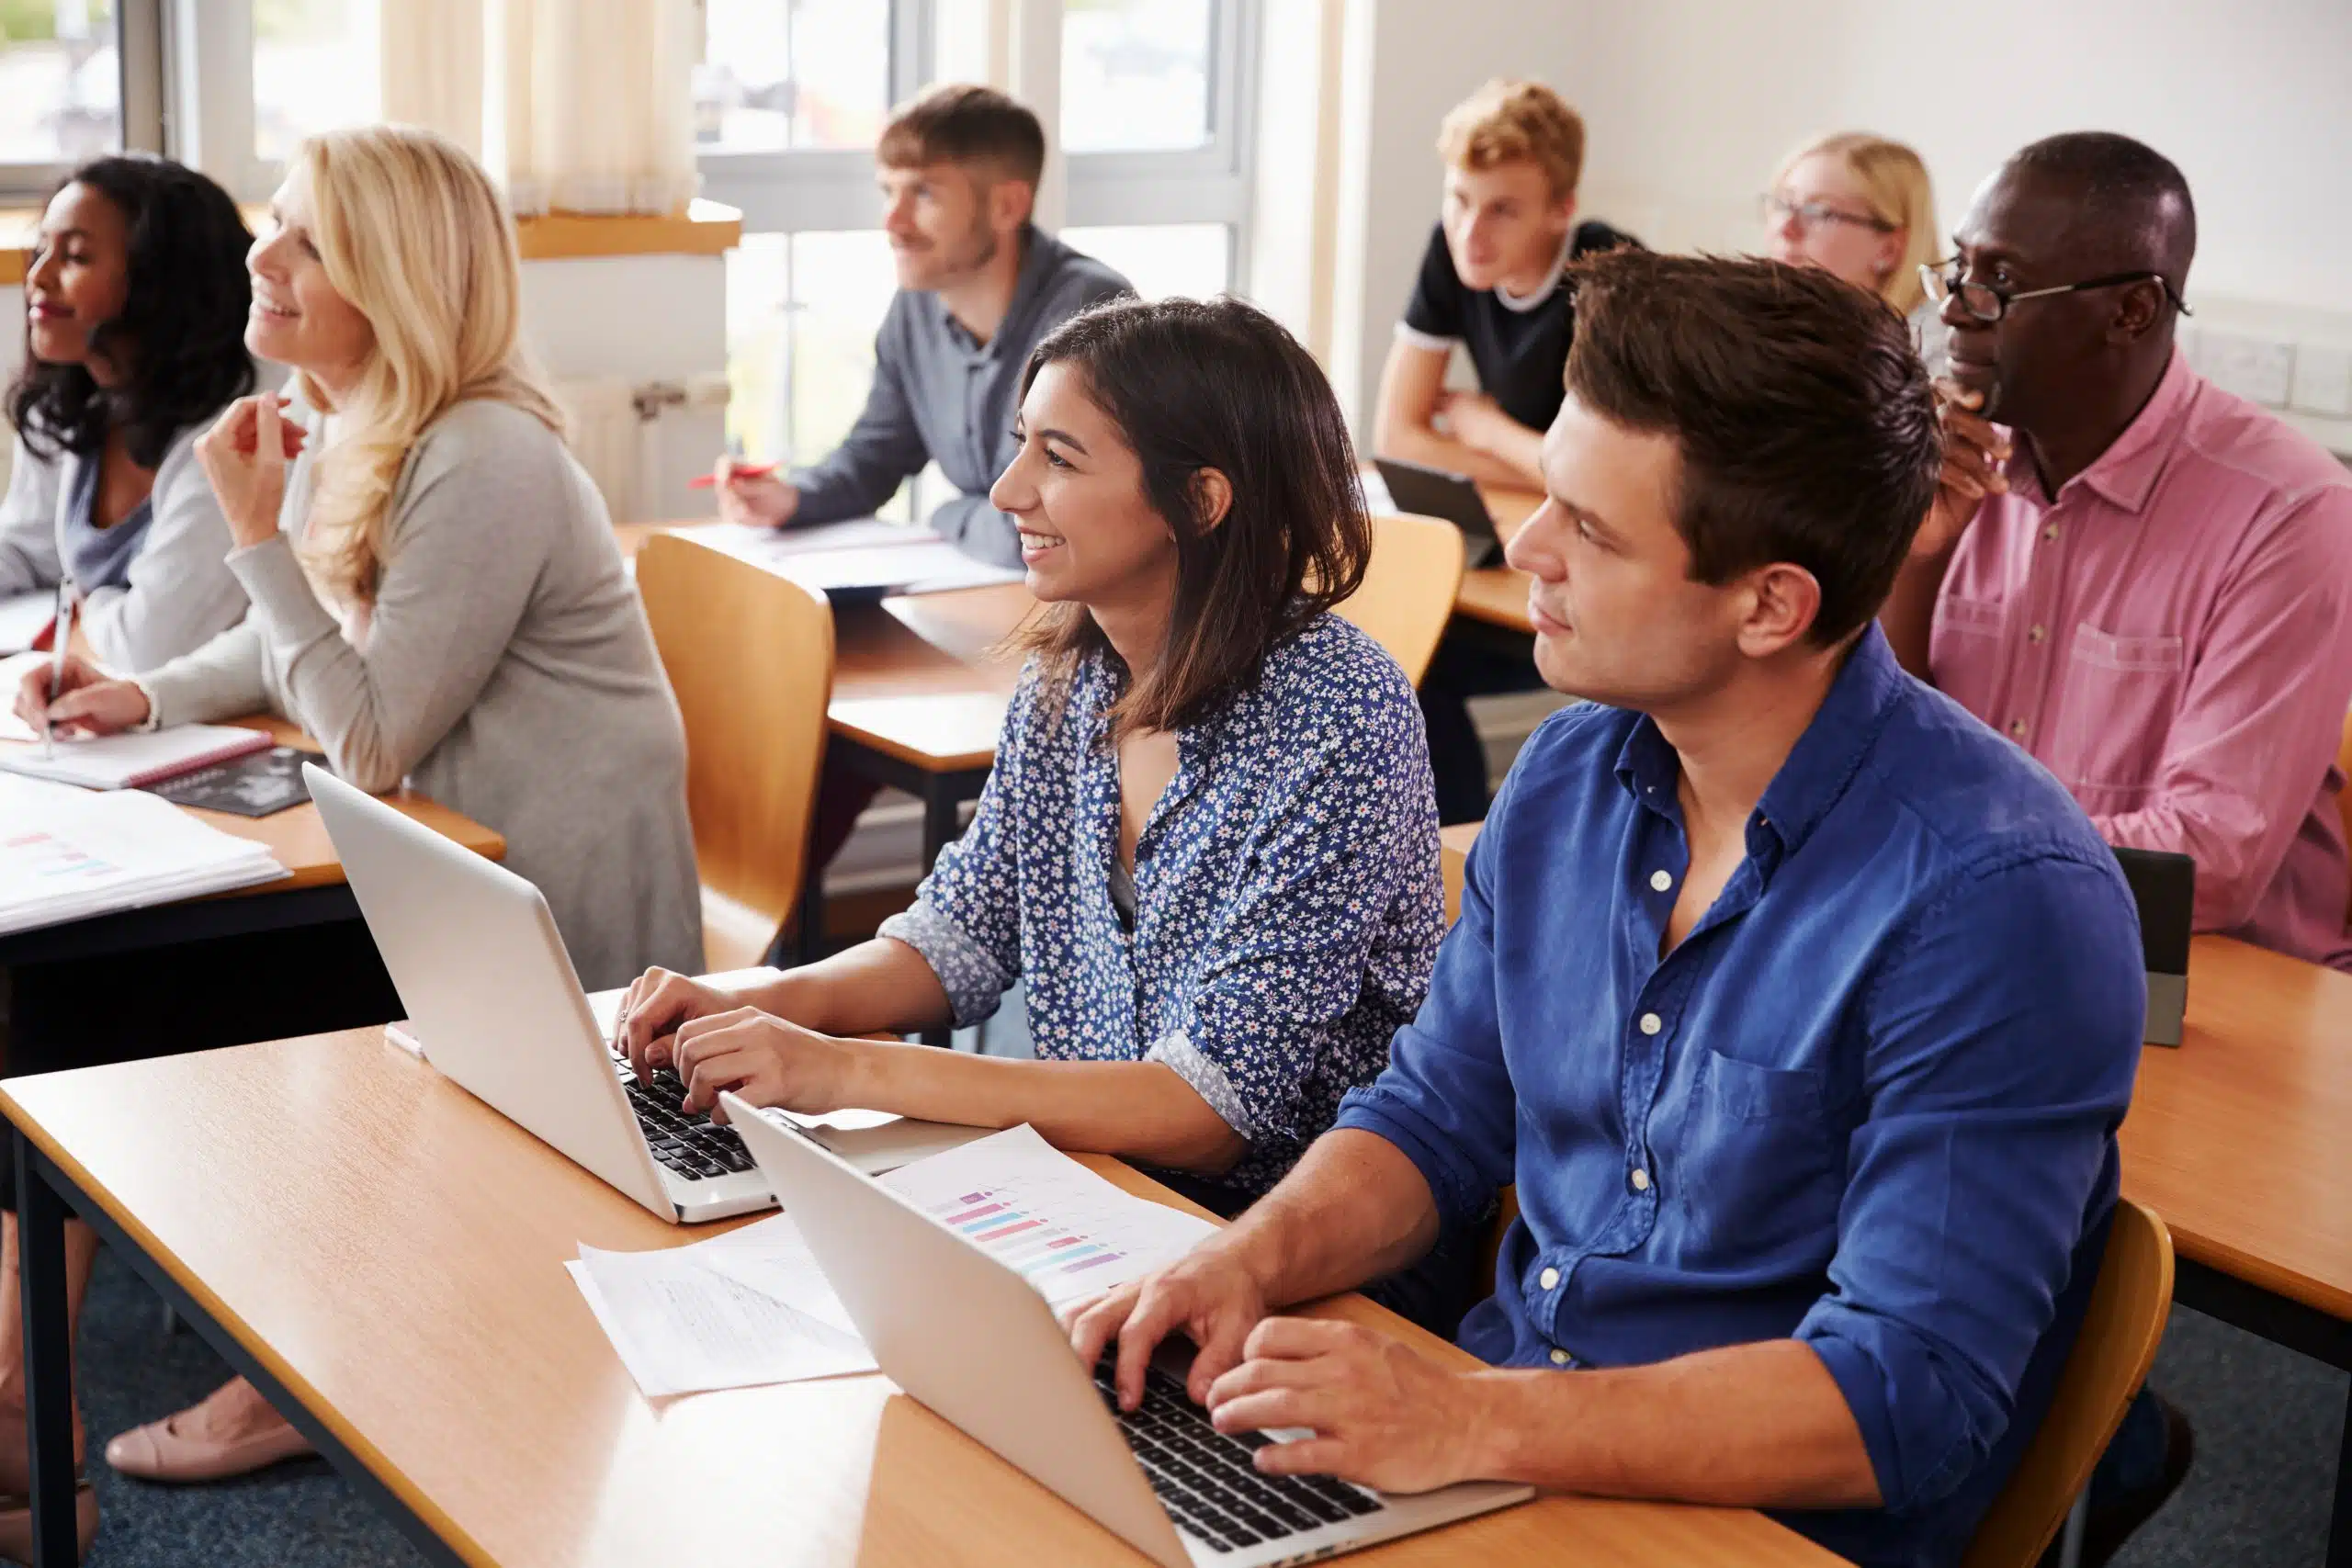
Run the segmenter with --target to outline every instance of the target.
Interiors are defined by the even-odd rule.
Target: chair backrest
[[[1386,648],[1416,686],[1425,672],[1453,613],[1464,572],[1464,558],[1462,534],[1453,524],[1435,518],[1405,514],[1373,516],[1374,547],[1364,577],[1356,592],[1334,609]]]
[[[2100,1271],[2075,1345],[2066,1363],[2051,1406],[2015,1473],[1983,1519],[1962,1561],[1962,1568],[2031,1568],[2056,1535],[2152,1365],[2172,1299],[2174,1258],[2169,1232],[2155,1213],[2128,1200],[2119,1200]]]
[[[688,801],[703,887],[754,910],[772,929],[790,916],[800,889],[825,742],[834,655],[832,616],[824,597],[770,570],[678,534],[656,533],[636,557],[637,581],[662,660],[682,712],[688,746]]]
[[[2341,735],[2337,762],[2338,771],[2348,780],[2352,780],[2352,711],[2347,711]],[[2352,785],[2348,785],[2338,795],[2337,807],[2347,841],[2352,843]],[[2352,926],[2352,908],[2347,908],[2346,917],[2347,926]]]

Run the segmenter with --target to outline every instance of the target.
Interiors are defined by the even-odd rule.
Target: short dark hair
[[[101,158],[80,166],[51,193],[78,183],[98,191],[122,213],[127,231],[127,289],[122,311],[90,333],[94,348],[128,344],[126,382],[110,391],[100,388],[84,365],[44,365],[29,354],[6,397],[7,415],[29,450],[47,460],[65,452],[86,457],[102,451],[109,429],[121,426],[130,458],[143,468],[157,468],[177,434],[255,388],[256,372],[243,342],[251,295],[244,258],[254,240],[226,191],[202,174],[163,157],[133,154]]]
[[[1325,373],[1285,328],[1257,309],[1230,299],[1143,301],[1125,297],[1074,316],[1037,345],[1024,373],[1023,395],[1047,364],[1068,363],[1082,377],[1089,398],[1115,423],[1140,460],[1145,496],[1174,533],[1178,573],[1166,642],[1154,671],[1131,688],[1113,711],[1113,735],[1141,729],[1170,731],[1202,722],[1257,677],[1267,655],[1361,585],[1373,538],[1347,426]],[[1110,646],[1083,605],[1053,605],[1020,639],[1047,665],[1048,688],[1065,692],[1080,659]],[[1215,525],[1201,512],[1197,476],[1212,468],[1227,477],[1232,499]]]
[[[983,85],[950,84],[931,88],[895,111],[877,141],[876,160],[885,168],[919,167],[937,162],[996,164],[1012,179],[1035,186],[1041,180],[1047,148],[1043,126],[1035,113],[1004,93]]]
[[[1802,566],[1819,581],[1822,600],[1810,634],[1818,645],[1834,646],[1861,627],[1880,610],[1934,496],[1942,448],[1929,382],[1905,321],[1879,298],[1820,270],[1774,262],[1617,250],[1573,264],[1577,328],[1565,378],[1570,397],[1612,423],[1674,439],[1681,459],[1674,520],[1691,555],[1690,576],[1713,585],[1776,560]]]
[[[2079,196],[2079,213],[2086,227],[2157,236],[2167,254],[2158,260],[2177,291],[2184,288],[2196,241],[2195,209],[2189,186],[2177,165],[2148,145],[2117,132],[2078,131],[2052,136],[2027,146],[2010,159],[2009,167],[2071,186]]]

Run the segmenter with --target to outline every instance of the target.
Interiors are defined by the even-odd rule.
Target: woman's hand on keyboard
[[[742,1000],[726,990],[656,966],[632,983],[624,996],[616,1019],[614,1044],[640,1079],[648,1078],[652,1070],[672,1065],[673,1033],[687,1021],[740,1010]]]
[[[815,1113],[842,1109],[856,1043],[835,1040],[753,1008],[744,1007],[696,1017],[678,1026],[671,1046],[675,1070],[685,1087],[684,1110],[725,1121],[724,1111],[717,1105],[718,1092],[730,1089],[752,1105]]]

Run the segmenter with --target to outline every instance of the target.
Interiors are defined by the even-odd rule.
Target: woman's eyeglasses
[[[1765,194],[1758,198],[1759,214],[1767,227],[1775,227],[1793,218],[1802,231],[1809,233],[1825,224],[1842,223],[1882,233],[1893,232],[1898,226],[1871,214],[1845,211],[1822,201],[1794,202],[1776,192]]]

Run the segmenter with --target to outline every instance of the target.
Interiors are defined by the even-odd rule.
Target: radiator
[[[715,372],[677,381],[632,382],[617,376],[575,378],[558,381],[553,389],[571,425],[571,447],[603,496],[614,522],[662,521],[680,514],[687,498],[669,492],[682,477],[707,470],[719,449],[710,414],[725,408],[729,393],[725,375]]]

